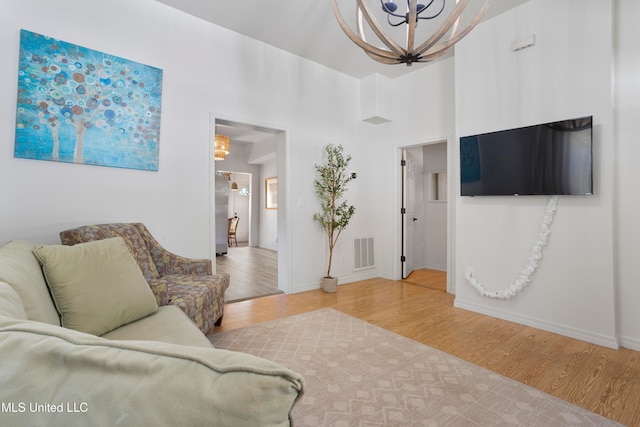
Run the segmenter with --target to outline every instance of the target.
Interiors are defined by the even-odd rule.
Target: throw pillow
[[[42,266],[45,278],[64,327],[96,335],[101,335],[119,327],[148,315],[157,309],[156,300],[141,271],[122,237],[116,237],[107,239],[83,243],[73,246],[56,245],[35,247],[34,253]]]

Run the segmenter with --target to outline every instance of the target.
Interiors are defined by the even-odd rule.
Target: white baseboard
[[[640,351],[640,339],[637,339],[629,337],[621,336],[623,337],[620,337],[621,346],[625,348],[637,351]]]
[[[507,312],[498,310],[489,310],[485,307],[463,301],[458,298],[454,298],[454,307],[465,309],[478,313],[505,320],[533,327],[539,329],[588,342],[617,350],[621,347],[620,342],[616,337],[599,334],[560,324],[549,322],[543,320],[515,314],[511,312]]]
[[[372,270],[368,272],[362,271],[364,272],[359,272],[344,276],[339,277],[339,284],[345,284],[358,281],[371,279],[380,277],[381,276],[374,271],[376,270]]]
[[[320,288],[320,281],[316,281],[318,282],[313,282],[302,284],[298,284],[293,286],[290,293],[294,294],[297,293],[318,289]]]
[[[345,284],[358,281],[376,278],[380,277],[380,275],[375,273],[375,270],[370,270],[372,271],[366,273],[360,272],[355,273],[348,275],[339,277],[339,286]],[[321,279],[318,279],[318,281],[301,284],[294,285],[290,293],[295,293],[304,292],[321,288]]]
[[[424,268],[434,270],[441,271],[445,271],[446,273],[446,265],[432,264],[428,264],[424,266]]]

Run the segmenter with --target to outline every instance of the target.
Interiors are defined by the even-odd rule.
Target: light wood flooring
[[[529,327],[501,320],[453,307],[453,295],[404,282],[381,279],[372,279],[339,286],[337,293],[324,293],[318,290],[294,294],[269,296],[226,305],[223,323],[216,331],[231,330],[274,319],[327,307],[333,308],[476,364],[629,426],[640,426],[640,352],[624,349],[614,350]]]
[[[446,272],[444,271],[422,268],[423,269],[418,269],[411,272],[408,277],[402,280],[404,282],[444,292],[446,292]]]
[[[254,247],[248,247],[246,243],[241,242],[236,246],[229,247],[227,254],[216,257],[216,273],[230,273],[230,285],[225,294],[225,302],[235,302],[257,297],[282,293],[278,288],[277,251]]]

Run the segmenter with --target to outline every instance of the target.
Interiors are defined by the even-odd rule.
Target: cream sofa
[[[158,307],[153,295],[121,237],[70,246],[37,246],[25,241],[10,241],[0,249],[0,425],[95,426],[286,426],[292,424],[291,410],[303,393],[304,381],[300,375],[273,362],[246,354],[214,349],[207,338],[179,307],[172,305]]]

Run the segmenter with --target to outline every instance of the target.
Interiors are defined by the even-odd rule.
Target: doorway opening
[[[288,255],[286,217],[287,206],[286,181],[286,131],[276,128],[223,119],[212,113],[210,129],[212,142],[215,135],[229,136],[229,147],[224,159],[211,162],[211,181],[212,193],[210,210],[212,230],[210,234],[210,246],[216,255],[216,271],[231,274],[231,285],[225,295],[225,302],[234,302],[288,291]],[[275,202],[277,209],[267,209],[265,181],[276,177],[281,190],[277,192]],[[235,234],[230,231],[229,225],[236,225]]]
[[[448,284],[448,273],[450,247],[449,242],[450,231],[449,203],[448,142],[444,140],[415,146],[401,148],[401,207],[400,212],[401,244],[400,268],[402,281],[442,291],[452,292]]]
[[[224,190],[221,198],[216,199],[216,205],[221,214],[226,214],[228,228],[227,243],[227,247],[257,246],[251,237],[252,215],[252,191],[251,187],[252,177],[252,173],[229,171],[219,169],[215,171],[217,175],[225,178],[216,178],[217,181],[223,181],[222,186]],[[223,255],[216,249],[216,254]]]

